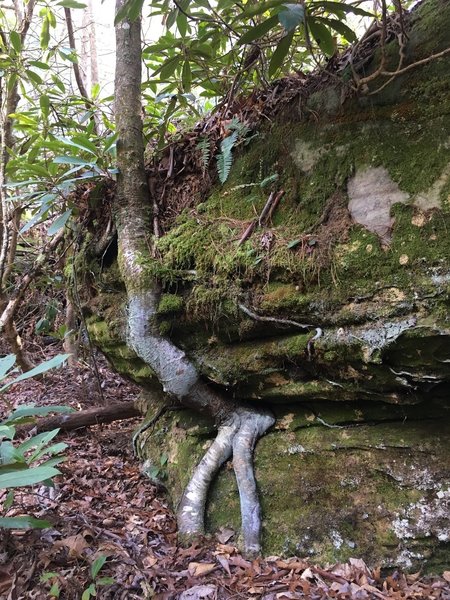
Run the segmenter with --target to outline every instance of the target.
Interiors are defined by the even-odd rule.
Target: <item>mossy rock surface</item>
[[[388,405],[346,404],[339,406],[328,403],[286,406],[278,408],[276,428],[258,442],[255,458],[256,471],[264,517],[264,551],[268,554],[300,555],[321,563],[343,561],[356,556],[364,558],[369,564],[410,569],[424,568],[437,573],[448,566],[450,479],[450,444],[448,433],[450,413],[443,420],[440,406],[393,407]],[[164,416],[141,442],[147,471],[157,476],[168,487],[174,506],[178,502],[195,464],[211,443],[213,432],[211,424],[186,411]],[[207,521],[211,532],[226,527],[236,531],[235,542],[239,531],[239,497],[231,467],[228,463],[214,483],[207,511]],[[161,456],[167,459],[161,467]]]
[[[448,566],[450,531],[449,397],[450,385],[450,55],[440,59],[405,73],[376,95],[348,98],[344,103],[342,89],[336,81],[300,103],[297,98],[270,124],[265,122],[247,147],[236,152],[230,177],[224,186],[214,188],[202,203],[181,213],[168,233],[158,241],[158,256],[147,269],[162,282],[163,292],[157,316],[161,334],[169,337],[191,357],[204,377],[235,398],[271,406],[278,418],[275,428],[257,444],[256,465],[264,513],[264,552],[298,554],[326,563],[360,555],[370,563],[436,571]],[[163,480],[176,504],[194,466],[210,443],[214,428],[188,411],[167,414],[138,440],[150,472]],[[99,285],[107,288],[92,301],[88,325],[92,337],[118,370],[152,390],[159,389],[151,370],[126,347],[124,287],[110,279],[114,269],[98,275]],[[406,56],[410,63],[447,46],[450,23],[450,2],[428,0],[414,12]],[[226,467],[215,484],[208,509],[208,523],[213,531],[224,525],[239,529],[238,497],[230,468]],[[242,244],[237,244],[249,223],[261,211],[270,192],[283,188],[284,195],[271,221]],[[239,308],[240,303],[265,319],[254,318]],[[276,174],[272,189],[259,185]]]

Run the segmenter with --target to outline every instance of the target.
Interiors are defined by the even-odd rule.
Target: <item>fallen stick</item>
[[[270,221],[281,199],[284,194],[284,190],[281,190],[277,193],[271,192],[266,203],[263,208],[258,219],[253,220],[247,227],[243,234],[238,243],[238,248],[246,241],[250,238],[254,231],[257,226],[262,227],[266,225],[268,221]]]
[[[52,430],[58,428],[62,431],[66,431],[78,429],[100,424],[109,423],[118,420],[128,419],[141,416],[141,412],[136,406],[134,401],[118,403],[108,406],[97,407],[66,414],[59,414],[54,416],[38,419],[35,423],[17,427],[17,435],[23,435],[32,430],[39,432]]]
[[[238,243],[238,247],[240,247],[252,234],[257,224],[257,220],[253,220],[248,226],[244,232]]]

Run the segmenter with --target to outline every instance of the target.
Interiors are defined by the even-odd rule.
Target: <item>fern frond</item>
[[[240,122],[239,118],[235,116],[234,116],[231,121],[228,125],[227,128],[232,131],[236,132],[239,138],[243,139],[247,136],[250,131],[250,127],[244,123]]]
[[[200,151],[202,164],[203,173],[204,175],[207,169],[208,169],[210,158],[211,145],[208,137],[203,137],[198,143],[196,147]]]
[[[263,188],[269,184],[272,183],[277,180],[279,176],[277,175],[279,174],[275,173],[263,179],[259,184],[261,188]]]
[[[229,136],[224,139],[221,143],[221,151],[217,157],[217,167],[220,180],[222,184],[226,181],[229,175],[231,168],[233,159],[232,154],[232,149],[236,142],[238,138],[238,133],[235,131]]]
[[[220,180],[222,184],[226,181],[229,175],[231,169],[232,161],[232,155],[230,150],[226,151],[228,152],[221,151],[217,157],[217,167]]]

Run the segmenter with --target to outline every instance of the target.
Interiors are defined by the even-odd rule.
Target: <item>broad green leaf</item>
[[[65,144],[79,149],[84,150],[96,156],[98,153],[96,146],[86,137],[79,134],[80,135],[75,135],[71,138],[60,136],[54,136],[57,140]]]
[[[26,470],[30,469],[26,462],[16,462],[16,463],[5,465],[0,465],[0,474],[4,474],[15,473],[21,470]]]
[[[39,449],[50,441],[59,433],[59,429],[55,429],[51,431],[46,431],[36,435],[22,443],[17,448],[20,452],[24,453],[34,448],[39,448]]]
[[[29,125],[35,127],[37,127],[38,123],[37,119],[35,119],[23,113],[10,113],[8,116],[13,119],[17,120],[20,124]]]
[[[11,73],[11,74],[7,80],[7,88],[8,92],[11,92],[15,85],[16,85],[18,78],[17,74],[15,73]]]
[[[47,12],[46,12],[49,23],[52,28],[55,28],[56,26],[56,17],[53,11],[48,7],[47,8]]]
[[[175,71],[179,65],[179,64],[183,57],[176,55],[178,56],[173,57],[169,59],[160,67],[154,72],[154,76],[155,75],[159,74],[160,79],[166,79],[170,77]]]
[[[130,21],[134,21],[140,17],[142,9],[144,1],[145,0],[132,0],[132,1],[128,10],[128,18]]]
[[[64,84],[58,76],[52,73],[51,78],[53,82],[58,88],[62,93],[65,93],[66,89]]]
[[[96,580],[96,584],[99,586],[104,585],[111,585],[117,582],[116,581],[114,578],[110,577],[101,577]]]
[[[87,138],[88,137],[78,134],[71,137],[72,145],[77,145],[83,149],[89,152],[95,156],[99,153],[94,143]],[[88,110],[88,118],[92,117],[92,112]]]
[[[189,92],[191,88],[192,79],[192,75],[189,61],[187,60],[186,60],[183,65],[182,74],[182,80],[183,88],[184,92]]]
[[[103,555],[101,555],[92,563],[91,568],[91,575],[93,580],[95,580],[99,572],[105,563],[107,559],[107,556]]]
[[[329,27],[333,29],[348,41],[352,43],[356,42],[358,38],[353,30],[343,22],[336,19],[329,18],[315,17],[315,20],[329,26]]]
[[[47,63],[37,60],[33,60],[28,62],[28,64],[37,68],[44,70],[48,70],[51,68]]]
[[[7,494],[3,504],[3,511],[5,512],[9,510],[13,504],[14,500],[14,490],[10,490]]]
[[[304,21],[304,17],[305,13],[304,6],[300,4],[286,4],[282,10],[278,14],[278,18],[281,24],[287,32],[289,32],[297,27],[300,23]]]
[[[279,16],[275,15],[257,25],[249,30],[240,37],[237,43],[239,45],[241,45],[249,43],[264,36],[269,31],[278,24],[278,17]]]
[[[49,115],[50,105],[49,97],[44,94],[40,96],[39,101],[42,114],[45,120],[46,119],[47,119]]]
[[[282,65],[290,49],[294,34],[294,31],[286,35],[281,39],[274,52],[271,59],[269,66],[269,76],[273,76],[273,75]]]
[[[22,374],[15,378],[15,381],[0,388],[0,392],[2,391],[14,383],[42,374],[53,368],[57,367],[64,363],[68,358],[71,354],[59,354],[51,359],[44,362],[27,372]],[[20,409],[20,408],[15,411],[17,413]]]
[[[90,600],[91,597],[96,596],[97,592],[96,593],[96,588],[94,583],[91,583],[83,592],[82,597],[81,595],[81,600]]]
[[[74,64],[78,64],[78,57],[74,50],[70,48],[66,48],[60,47],[58,52],[62,59],[70,62]]]
[[[22,43],[20,34],[16,31],[11,31],[9,34],[11,44],[14,49],[17,53],[19,55],[22,49]]]
[[[6,489],[31,485],[50,479],[60,474],[59,470],[52,467],[37,467],[29,469],[5,474],[0,474],[0,489]]]
[[[290,249],[294,248],[300,244],[301,243],[301,239],[294,239],[287,244],[287,248]]]
[[[65,458],[62,456],[56,456],[42,462],[40,466],[51,466],[53,467],[65,461]]]
[[[51,236],[55,234],[61,229],[65,226],[72,213],[72,209],[68,209],[54,221],[47,231],[47,235]]]
[[[28,78],[31,82],[32,84],[37,85],[41,85],[43,82],[42,78],[36,73],[33,71],[29,69],[25,69],[25,72]]]
[[[103,148],[103,152],[107,152],[109,151],[115,146],[118,135],[116,133],[109,136],[105,139]]]
[[[128,11],[130,10],[130,7],[134,0],[127,0],[118,11],[115,16],[114,21],[114,26],[115,26],[120,22],[125,19],[128,15]]]
[[[0,460],[2,465],[7,465],[17,463],[21,463],[25,462],[25,460],[19,449],[14,446],[10,441],[2,441],[0,444]]]
[[[358,7],[344,2],[336,2],[328,0],[319,0],[317,1],[311,2],[307,5],[309,13],[310,11],[318,12],[314,9],[324,9],[329,12],[338,13],[342,12],[347,13],[351,13],[356,15],[370,17],[374,17],[374,14]]]
[[[180,12],[177,17],[176,22],[178,30],[182,38],[185,38],[188,28],[188,23],[186,15],[184,13]]]
[[[336,52],[335,42],[332,35],[326,26],[320,23],[313,18],[309,17],[307,21],[307,25],[312,35],[322,51],[328,56],[332,56]]]
[[[47,406],[37,407],[33,405],[23,405],[14,410],[1,424],[6,424],[15,423],[19,419],[26,417],[30,417],[45,416],[52,413],[64,414],[74,412],[74,409],[64,406],[56,405],[58,406]]]
[[[66,8],[71,8],[76,9],[81,8],[85,8],[88,6],[87,5],[81,2],[79,2],[75,0],[62,0],[56,4],[59,6],[62,6]]]
[[[40,177],[42,177],[49,180],[51,179],[51,175],[49,171],[44,167],[42,165],[36,164],[32,164],[28,162],[27,162],[23,164],[22,170],[28,173],[34,174]]]
[[[43,20],[42,25],[40,36],[40,45],[42,49],[47,49],[49,44],[50,39],[49,26],[49,21],[47,17],[46,16]]]
[[[15,429],[13,426],[1,425],[0,426],[0,438],[6,438],[11,440],[14,438],[15,434]]]
[[[177,17],[179,13],[179,8],[175,8],[169,12],[166,19],[165,24],[166,28],[168,29],[172,28],[176,21]]]
[[[68,447],[66,443],[61,442],[42,448],[34,453],[30,460],[34,462],[38,460],[47,455],[50,457],[54,455],[59,455]],[[63,461],[63,457],[57,457],[57,461],[59,458]],[[49,466],[47,461],[44,465]]]
[[[48,528],[52,526],[50,522],[45,520],[37,519],[33,517],[29,516],[20,516],[16,517],[0,517],[0,528],[11,529],[24,529],[35,528],[39,529]]]
[[[272,9],[276,9],[284,5],[286,3],[282,0],[269,0],[265,2],[260,2],[253,4],[247,3],[244,7],[243,12],[240,13],[235,17],[234,22],[238,22],[240,21],[249,19],[258,15],[263,14],[268,11]]]
[[[98,98],[100,93],[100,85],[99,83],[95,83],[92,85],[91,92],[91,96],[94,100]]]
[[[84,160],[74,156],[56,156],[53,160],[52,162],[56,164],[68,164],[92,167],[94,163]]]
[[[14,354],[10,354],[6,356],[1,358],[0,359],[0,381],[5,378],[6,375],[9,370],[14,366],[16,358]]]

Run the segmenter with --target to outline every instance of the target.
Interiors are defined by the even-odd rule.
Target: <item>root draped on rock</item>
[[[242,532],[244,551],[251,555],[260,552],[261,512],[253,469],[253,450],[256,442],[274,422],[273,416],[264,409],[244,406],[214,389],[203,381],[195,366],[182,350],[160,334],[157,319],[157,309],[160,297],[160,289],[152,268],[154,261],[151,245],[152,202],[149,196],[148,182],[145,173],[141,110],[141,58],[140,19],[116,24],[115,112],[117,135],[117,188],[113,211],[118,237],[118,262],[127,293],[127,344],[152,369],[168,397],[214,418],[218,428],[217,437],[195,470],[183,496],[178,511],[178,520],[181,533],[187,535],[203,533],[205,503],[211,481],[222,464],[232,456],[240,497],[242,517]],[[125,0],[116,0],[116,11],[122,10]]]

